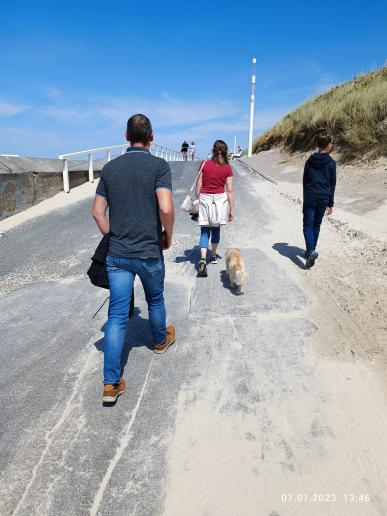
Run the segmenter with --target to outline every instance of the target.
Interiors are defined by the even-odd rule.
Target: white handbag
[[[199,210],[199,200],[197,199],[193,200],[190,194],[187,194],[182,204],[181,203],[181,208],[182,210],[191,214],[197,214]],[[205,163],[205,161],[204,161],[201,166],[194,182],[189,191],[190,192],[192,192],[199,178]]]
[[[182,204],[181,205],[181,209],[186,212],[190,213],[193,208],[193,202],[190,195],[186,195],[186,196]]]

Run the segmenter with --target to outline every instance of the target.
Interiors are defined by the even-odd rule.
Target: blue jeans
[[[104,344],[104,384],[117,384],[121,377],[121,358],[125,337],[125,332],[128,319],[132,288],[136,274],[140,277],[148,306],[149,318],[154,344],[163,343],[167,337],[166,326],[166,313],[164,301],[164,284],[165,270],[163,257],[147,259],[115,257],[108,255],[106,261],[106,269],[108,274],[110,291],[110,299],[108,317],[108,321],[105,327]]]
[[[215,244],[219,244],[220,240],[220,227],[201,226],[201,233],[199,243],[199,247],[202,248],[208,248],[210,236],[211,234],[211,243]]]
[[[317,245],[320,229],[321,224],[326,210],[328,206],[328,201],[309,201],[303,203],[303,231],[305,240],[306,248],[307,253],[311,252],[315,250]]]

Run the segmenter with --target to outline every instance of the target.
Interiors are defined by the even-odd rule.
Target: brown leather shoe
[[[174,326],[169,326],[166,328],[167,332],[167,336],[165,342],[160,344],[155,344],[154,347],[154,352],[160,354],[165,352],[175,341],[175,330]]]
[[[110,403],[112,403],[116,401],[118,397],[119,396],[124,393],[126,388],[126,384],[125,380],[121,378],[119,384],[106,384],[104,385],[103,396],[103,402]]]

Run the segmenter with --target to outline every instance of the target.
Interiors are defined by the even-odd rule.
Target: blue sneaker
[[[317,260],[318,255],[317,251],[312,251],[307,255],[305,267],[308,269],[314,266],[315,262],[316,258]]]

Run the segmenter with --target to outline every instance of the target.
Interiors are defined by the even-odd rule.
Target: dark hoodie
[[[336,183],[336,162],[326,153],[316,152],[309,157],[305,164],[303,179],[304,202],[313,201],[327,201],[329,207],[333,207],[334,201],[334,195]]]

